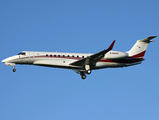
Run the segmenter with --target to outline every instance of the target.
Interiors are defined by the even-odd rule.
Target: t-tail
[[[158,36],[150,36],[150,37],[140,40],[137,41],[131,49],[127,52],[129,55],[129,57],[131,57],[143,59],[144,56],[148,45],[149,43],[155,41],[153,40],[152,39]]]

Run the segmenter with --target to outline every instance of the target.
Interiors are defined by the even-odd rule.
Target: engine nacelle
[[[105,54],[104,59],[115,60],[126,58],[129,56],[128,53],[116,51],[109,51],[109,52]]]

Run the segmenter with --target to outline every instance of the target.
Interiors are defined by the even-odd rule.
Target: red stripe
[[[102,59],[98,62],[109,62],[122,63],[132,63],[142,61],[144,59],[130,57],[128,58],[127,58],[119,60],[112,60]]]
[[[145,54],[146,51],[144,51],[140,53],[132,56],[130,57],[139,58],[143,58]]]

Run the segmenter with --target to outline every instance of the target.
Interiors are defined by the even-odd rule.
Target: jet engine
[[[109,52],[105,54],[104,59],[114,60],[123,59],[129,57],[128,53],[117,51],[109,51]]]

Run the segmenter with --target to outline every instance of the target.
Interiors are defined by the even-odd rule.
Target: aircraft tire
[[[86,79],[86,75],[82,75],[81,77],[82,79]]]
[[[91,74],[91,70],[89,70],[88,69],[87,74]]]
[[[14,67],[13,72],[16,72],[16,69]]]

